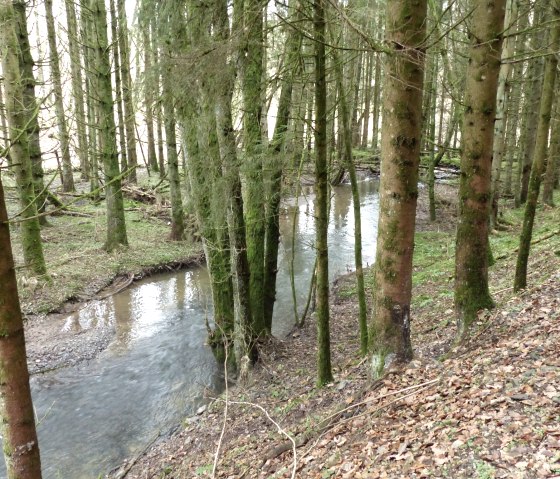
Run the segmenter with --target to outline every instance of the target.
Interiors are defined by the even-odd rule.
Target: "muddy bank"
[[[114,324],[107,323],[102,321],[93,321],[84,327],[69,318],[69,313],[74,313],[85,307],[89,302],[102,300],[125,289],[135,282],[153,275],[166,272],[178,271],[203,264],[205,258],[201,252],[185,259],[172,261],[168,263],[150,266],[135,274],[120,275],[112,279],[108,284],[96,289],[93,285],[97,281],[93,279],[90,288],[79,295],[79,298],[72,298],[58,307],[50,314],[30,317],[26,320],[25,325],[26,343],[29,369],[31,374],[41,373],[65,367],[73,366],[85,361],[92,360],[109,345],[115,334]]]

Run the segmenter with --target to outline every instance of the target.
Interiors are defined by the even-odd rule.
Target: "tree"
[[[54,101],[62,155],[63,175],[63,190],[68,193],[75,190],[70,152],[69,136],[64,107],[60,66],[54,19],[52,7],[52,0],[44,0],[45,7],[48,39],[50,54],[50,66],[53,85],[54,97]]]
[[[9,128],[10,154],[12,161],[12,167],[16,175],[21,211],[19,216],[22,220],[21,235],[25,266],[32,273],[38,275],[46,275],[46,267],[43,252],[36,204],[37,198],[34,190],[28,133],[29,122],[29,113],[26,106],[18,56],[21,52],[15,33],[16,18],[12,4],[9,0],[1,0],[0,5],[0,43],[3,47],[2,58],[2,64],[6,102],[6,109]]]
[[[412,348],[410,340],[410,310],[412,279],[412,258],[414,241],[415,215],[418,192],[417,188],[422,124],[422,102],[424,58],[425,22],[427,14],[427,1],[395,0],[387,4],[386,19],[386,41],[391,51],[386,60],[386,78],[384,88],[381,157],[380,204],[375,271],[375,283],[373,319],[370,335],[373,375],[379,376],[392,359],[401,362],[411,360]]]
[[[72,91],[78,141],[78,156],[80,161],[81,177],[85,180],[89,179],[89,163],[86,130],[86,120],[84,104],[85,104],[81,58],[80,51],[78,33],[78,28],[76,14],[76,8],[73,0],[64,0],[66,13],[67,23],[71,73]]]
[[[111,68],[109,56],[107,33],[107,13],[103,0],[90,0],[89,7],[92,15],[93,43],[95,68],[89,73],[94,76],[93,81],[96,88],[95,96],[97,113],[99,117],[98,126],[99,142],[105,180],[105,194],[107,210],[107,237],[104,247],[107,251],[111,251],[120,245],[128,245],[125,221],[124,209],[116,142],[116,129],[114,119],[113,100],[111,80]]]
[[[313,23],[315,47],[315,178],[316,204],[316,235],[315,246],[317,258],[317,287],[317,324],[318,346],[318,385],[325,385],[333,380],[330,349],[330,331],[328,257],[328,244],[327,240],[328,226],[328,206],[329,202],[328,187],[327,154],[327,112],[326,55],[325,51],[326,35],[326,29],[325,0],[314,0],[313,7]]]
[[[466,73],[465,106],[462,134],[461,172],[459,191],[459,216],[457,229],[455,267],[455,307],[457,318],[458,332],[462,335],[475,318],[478,310],[494,306],[488,287],[488,246],[489,215],[491,204],[491,175],[492,155],[497,86],[500,66],[505,0],[499,0],[489,3],[484,0],[472,0],[472,16],[468,26],[471,40],[469,52],[469,62]]]
[[[46,207],[46,192],[44,182],[44,174],[42,162],[42,153],[39,138],[40,130],[38,118],[39,108],[35,93],[34,62],[31,52],[31,47],[28,36],[26,3],[22,1],[14,1],[13,5],[15,16],[15,29],[19,47],[18,54],[21,83],[23,90],[23,105],[22,114],[26,116],[25,121],[27,133],[29,155],[31,163],[31,174],[34,192],[37,198],[36,203],[37,211],[43,213]],[[47,224],[46,216],[39,216],[39,224]]]
[[[527,267],[535,215],[542,177],[544,172],[548,143],[552,107],[555,91],[558,61],[556,55],[560,47],[560,0],[552,0],[552,15],[555,21],[550,31],[550,45],[545,67],[542,92],[540,103],[539,118],[536,140],[524,217],[517,260],[514,287],[515,291],[525,288],[527,283]]]
[[[118,32],[118,44],[120,56],[120,63],[124,111],[124,122],[126,134],[127,153],[128,165],[131,170],[128,177],[130,181],[136,183],[136,171],[137,161],[136,144],[135,127],[136,123],[132,95],[132,82],[130,72],[130,61],[127,18],[124,0],[117,0]]]
[[[2,182],[0,176],[0,285],[0,330],[1,334],[0,347],[0,395],[2,399],[0,403],[1,428],[4,456],[8,479],[41,479],[41,469],[39,447],[35,425],[35,418],[30,389],[25,346],[23,321],[19,302],[12,249]],[[14,16],[7,11],[12,8],[10,0],[1,0],[0,5],[0,18],[3,40],[9,32],[13,35],[8,22]]]

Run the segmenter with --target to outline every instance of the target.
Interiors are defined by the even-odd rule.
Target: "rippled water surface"
[[[38,429],[45,478],[95,478],[141,450],[159,434],[167,432],[200,407],[205,390],[219,393],[223,384],[222,374],[209,347],[205,345],[207,321],[211,322],[212,310],[207,270],[203,267],[176,273],[159,275],[140,281],[124,291],[106,300],[89,303],[80,311],[65,318],[64,326],[76,329],[110,325],[115,331],[115,336],[109,347],[94,360],[76,367],[66,368],[31,378],[34,403],[40,421]],[[284,335],[292,328],[294,317],[289,275],[293,232],[295,236],[294,274],[299,308],[303,308],[315,259],[312,246],[314,237],[313,204],[314,198],[310,189],[298,199],[286,202],[281,222],[282,243],[280,251],[277,293],[273,331],[278,336]],[[353,269],[354,226],[351,194],[348,184],[333,189],[329,230],[330,278]],[[371,263],[374,258],[377,224],[377,181],[362,181],[361,186],[364,263]],[[294,212],[298,212],[294,229]]]

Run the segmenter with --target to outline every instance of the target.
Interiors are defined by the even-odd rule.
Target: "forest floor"
[[[352,274],[339,278],[332,289],[331,326],[332,363],[335,381],[323,388],[316,387],[316,335],[314,316],[284,339],[273,338],[260,349],[260,361],[253,370],[248,385],[231,385],[220,397],[212,398],[206,410],[187,420],[173,435],[162,439],[126,463],[108,477],[129,479],[218,477],[227,478],[403,478],[426,477],[470,478],[560,478],[560,255],[560,209],[538,208],[529,267],[529,289],[514,295],[511,288],[523,210],[503,209],[507,228],[492,235],[491,242],[496,263],[491,269],[491,287],[497,306],[493,311],[482,311],[465,342],[455,345],[456,328],[453,314],[454,196],[446,187],[438,186],[440,219],[434,224],[427,221],[425,191],[421,191],[414,262],[412,339],[415,357],[406,367],[392,369],[379,381],[370,380],[368,363],[359,356],[355,282]],[[368,298],[372,296],[371,270],[367,275]]]

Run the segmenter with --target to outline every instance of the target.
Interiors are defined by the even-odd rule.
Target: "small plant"
[[[480,460],[481,461],[475,461],[475,470],[477,475],[476,477],[480,479],[491,479],[495,478],[495,468],[491,465],[484,461]]]

